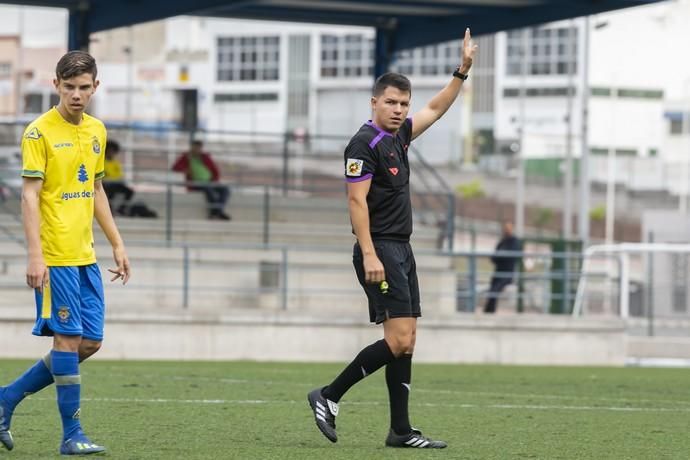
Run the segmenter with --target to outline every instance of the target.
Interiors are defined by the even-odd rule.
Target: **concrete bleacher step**
[[[291,310],[318,311],[325,308],[341,311],[366,310],[366,301],[356,280],[349,250],[291,250],[287,252],[287,277],[282,273],[283,255],[282,250],[246,249],[189,248],[186,267],[182,248],[148,247],[133,246],[128,249],[133,272],[131,282],[125,287],[105,281],[105,289],[109,305],[121,309],[155,308],[175,310],[182,307],[186,294],[190,308],[197,309],[244,307],[277,310],[285,307]],[[436,311],[454,312],[455,275],[448,258],[422,252],[417,258],[423,302]],[[0,259],[0,308],[33,302],[31,292],[23,285],[25,266],[24,247],[3,243],[0,247],[3,255]],[[106,279],[105,269],[112,266],[109,247],[99,245],[96,249]],[[283,298],[285,291],[284,280],[287,285],[287,303]],[[185,295],[184,285],[189,288]]]
[[[351,246],[354,240],[349,224],[328,224],[317,221],[287,222],[270,222],[267,228],[263,222],[253,221],[240,221],[234,220],[229,222],[211,221],[204,219],[182,219],[172,221],[170,237],[175,242],[217,244],[264,244],[266,227],[268,231],[268,242],[272,244],[310,246],[336,246],[340,247]],[[117,217],[116,222],[125,242],[139,242],[148,241],[163,243],[166,239],[166,221],[162,219],[150,219]],[[416,249],[433,249],[437,247],[438,230],[432,227],[416,225],[412,238],[412,243]],[[2,223],[3,229],[18,238],[24,237],[21,222],[11,219],[5,219]],[[96,223],[94,234],[97,242],[106,241]]]

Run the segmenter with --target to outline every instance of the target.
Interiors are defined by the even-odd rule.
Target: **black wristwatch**
[[[459,67],[453,72],[452,76],[460,79],[464,81],[468,79],[468,75],[461,72]]]

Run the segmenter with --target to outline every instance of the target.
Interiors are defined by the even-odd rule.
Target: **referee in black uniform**
[[[421,110],[408,119],[412,85],[404,75],[388,73],[378,78],[374,86],[371,101],[373,117],[358,130],[344,152],[350,218],[357,240],[353,252],[353,262],[358,279],[368,297],[370,321],[383,325],[384,338],[364,348],[333,382],[307,394],[318,428],[332,443],[337,441],[335,418],[339,410],[338,402],[348,389],[368,375],[385,366],[390,405],[391,425],[385,444],[392,447],[425,448],[445,448],[446,442],[432,440],[410,426],[408,412],[408,402],[411,379],[411,361],[416,339],[416,320],[421,316],[419,291],[415,260],[409,242],[412,231],[412,215],[409,184],[410,170],[407,152],[410,142],[421,134],[443,115],[456,99],[467,76],[477,47],[472,42],[468,28],[463,41],[461,65],[456,69],[450,82]]]

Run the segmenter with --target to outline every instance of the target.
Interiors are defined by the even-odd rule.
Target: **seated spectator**
[[[103,181],[103,187],[112,209],[113,205],[119,201],[119,205],[115,208],[115,213],[122,216],[143,217],[157,217],[156,212],[150,209],[142,203],[133,201],[134,194],[134,190],[125,184],[122,170],[122,166],[118,158],[120,151],[120,147],[119,143],[113,140],[106,141],[104,168],[105,175]],[[117,198],[121,195],[121,199]]]
[[[112,207],[118,200],[118,196],[122,194],[122,203],[114,210],[118,215],[124,215],[127,207],[134,195],[134,190],[124,183],[124,176],[122,170],[122,166],[118,158],[120,151],[120,147],[119,143],[113,140],[107,140],[106,145],[105,153],[103,187],[110,203]]]
[[[184,173],[190,191],[200,191],[204,192],[206,198],[208,215],[208,219],[231,220],[230,216],[223,211],[230,196],[230,189],[225,185],[218,183],[220,178],[219,170],[209,153],[202,151],[203,144],[199,139],[192,142],[190,150],[182,153],[180,157],[176,160],[172,168],[174,171]]]

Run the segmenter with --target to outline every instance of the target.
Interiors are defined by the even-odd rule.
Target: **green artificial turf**
[[[317,429],[305,398],[308,390],[327,383],[339,372],[343,365],[239,362],[138,362],[100,361],[96,359],[82,366],[82,424],[93,441],[109,448],[107,456],[116,459],[407,459],[690,459],[690,369],[535,367],[449,365],[414,365],[410,408],[412,424],[428,435],[449,442],[449,448],[439,451],[385,448],[383,444],[388,428],[388,402],[383,372],[379,371],[358,384],[343,398],[337,422],[339,442],[331,445]],[[0,459],[39,459],[56,457],[61,431],[53,386],[25,400],[16,410],[12,425],[16,447],[11,453],[0,448]],[[0,384],[6,384],[32,363],[27,361],[0,360]]]

